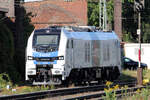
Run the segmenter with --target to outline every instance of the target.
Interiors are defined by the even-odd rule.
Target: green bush
[[[12,87],[12,83],[9,76],[7,75],[9,74],[3,73],[1,74],[0,75],[0,87],[1,89],[6,88],[6,87],[8,84],[11,88]]]

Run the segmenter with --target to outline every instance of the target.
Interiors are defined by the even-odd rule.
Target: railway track
[[[19,94],[6,96],[2,96],[1,95],[0,100],[20,100],[33,99],[31,100],[36,99],[42,99],[47,97],[48,98],[54,98],[63,96],[64,98],[62,99],[68,98],[68,99],[65,100],[75,100],[77,99],[81,100],[82,98],[86,99],[98,97],[95,95],[99,95],[99,96],[103,95],[104,94],[103,90],[104,90],[105,87],[106,89],[106,85],[96,85],[94,86],[85,86],[81,87],[69,88],[61,89],[51,90],[45,91],[35,92],[23,94]],[[113,85],[119,84],[121,86],[128,85],[128,87],[135,87],[136,83],[135,80],[134,82],[122,83],[114,83]],[[76,95],[79,94],[85,93],[89,94],[91,93],[93,92],[96,94],[88,95],[80,96],[80,97]],[[70,96],[75,98],[70,98],[70,99],[66,96],[68,95],[72,95]],[[78,97],[74,97],[73,95],[77,96]],[[98,92],[97,94],[94,92]],[[100,92],[102,94],[100,95]],[[55,99],[50,99],[53,100]],[[118,91],[117,93],[119,93]],[[58,100],[60,100],[59,98]]]
[[[104,97],[102,96],[105,96],[105,92],[104,91],[100,91],[102,92],[99,92],[91,94],[81,96],[77,96],[72,98],[63,99],[66,100],[91,100],[89,99],[94,100],[92,99],[97,100],[104,100]],[[134,94],[136,94],[134,93],[138,90],[136,89],[146,88],[146,86],[142,86],[138,87],[132,87],[125,89],[121,90],[123,89],[115,90],[116,96],[118,98],[122,98],[120,97],[127,95],[125,96],[130,96]],[[128,93],[125,93],[126,92]]]

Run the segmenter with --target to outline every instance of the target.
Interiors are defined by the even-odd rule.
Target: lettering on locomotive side
[[[37,52],[33,52],[33,57],[54,57],[58,56],[58,51],[54,52],[46,53]]]

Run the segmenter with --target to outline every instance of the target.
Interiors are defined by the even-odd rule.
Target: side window
[[[129,59],[125,59],[125,62],[130,62],[130,60]]]
[[[67,48],[69,48],[69,40],[67,40]]]
[[[104,56],[103,60],[105,61],[109,61],[110,56],[109,51],[110,53],[109,44],[105,44],[104,49],[103,58]]]
[[[73,40],[71,40],[71,46],[73,49]]]
[[[87,52],[88,54],[87,53],[88,62],[90,62],[90,44],[88,42],[87,48]]]
[[[85,43],[85,62],[90,62],[90,44],[89,43]]]
[[[84,46],[85,50],[85,62],[87,62],[87,43],[85,43],[85,48]]]

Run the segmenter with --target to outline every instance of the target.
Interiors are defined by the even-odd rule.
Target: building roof
[[[14,13],[15,15],[15,8],[14,8],[16,4],[15,5],[14,0],[0,0],[0,10],[1,12],[5,12],[7,17],[15,17]]]
[[[44,1],[42,0],[24,0],[24,2],[31,2],[40,1]]]
[[[45,28],[49,26],[55,26],[53,25],[62,26],[83,25],[87,25],[87,1],[85,0],[73,0],[69,2],[68,2],[65,0],[44,0],[40,1],[38,0],[38,3],[36,0],[32,0],[32,2],[26,2],[22,5],[25,7],[27,13],[31,12],[32,13],[31,22],[35,27],[35,29]],[[25,0],[28,1],[30,0]]]

